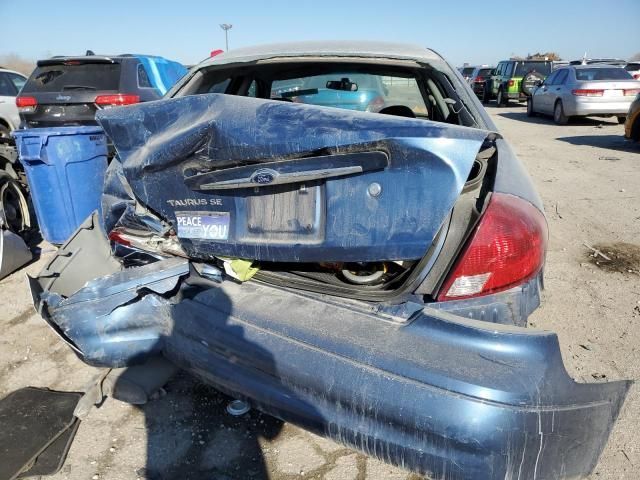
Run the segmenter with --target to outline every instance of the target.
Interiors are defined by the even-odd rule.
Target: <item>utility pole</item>
[[[225,34],[225,43],[226,47],[225,51],[228,51],[229,49],[228,38],[228,32],[232,27],[234,25],[225,23],[224,24],[220,24],[220,27],[224,30]]]

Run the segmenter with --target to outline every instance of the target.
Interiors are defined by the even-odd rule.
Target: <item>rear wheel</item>
[[[0,124],[0,138],[10,138],[10,131],[8,127],[2,124]]]
[[[537,88],[538,83],[544,81],[544,76],[537,72],[528,72],[523,78],[520,85],[522,93],[528,97],[532,95],[534,90]]]
[[[499,89],[497,94],[496,101],[498,107],[501,107],[506,106],[506,100],[502,89]]]
[[[624,124],[626,120],[626,116],[618,116],[617,118],[618,124]]]
[[[485,86],[484,85],[483,90],[481,100],[483,104],[488,104],[491,98],[490,89],[488,85],[486,83]]]
[[[636,117],[631,129],[630,136],[631,140],[636,141],[640,141],[640,115]]]
[[[15,233],[19,233],[31,227],[31,215],[27,198],[19,183],[6,172],[0,170],[0,221],[10,230]]]
[[[527,115],[528,117],[532,117],[536,115],[536,114],[533,109],[533,97],[531,96],[527,98]]]
[[[561,101],[557,101],[554,107],[554,112],[553,119],[554,117],[554,122],[559,125],[565,125],[568,123],[569,117],[566,116],[564,112],[562,103]]]

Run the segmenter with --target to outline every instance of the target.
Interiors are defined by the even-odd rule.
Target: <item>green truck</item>
[[[548,60],[505,60],[499,62],[492,74],[490,80],[486,82],[482,102],[486,103],[495,98],[496,102],[499,107],[506,106],[510,100],[523,101],[531,94],[537,83],[543,80],[551,73],[553,66],[553,62]]]

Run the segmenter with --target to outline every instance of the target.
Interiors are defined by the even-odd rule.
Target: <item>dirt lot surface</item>
[[[624,378],[640,380],[640,147],[624,142],[621,126],[607,119],[578,121],[566,126],[556,126],[548,119],[528,119],[522,107],[487,109],[528,168],[543,199],[550,227],[550,246],[547,259],[544,305],[529,319],[533,327],[557,331],[567,369],[576,380],[587,382],[601,382]],[[65,465],[54,479],[207,479],[254,478],[289,479],[299,478],[412,480],[415,476],[253,411],[239,420],[224,413],[227,398],[185,375],[179,375],[166,386],[166,395],[140,409],[108,398],[100,408],[94,409],[82,424]],[[32,311],[24,273],[36,274],[47,256],[46,251],[41,260],[0,282],[0,397],[27,384],[62,390],[80,390],[96,371],[82,364]],[[633,386],[592,479],[640,479],[640,389]],[[600,255],[593,257],[596,248],[610,260]]]

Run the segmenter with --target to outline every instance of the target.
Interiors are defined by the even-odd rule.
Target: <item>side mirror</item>
[[[543,80],[536,80],[534,84],[537,87],[543,86],[544,82]]]

